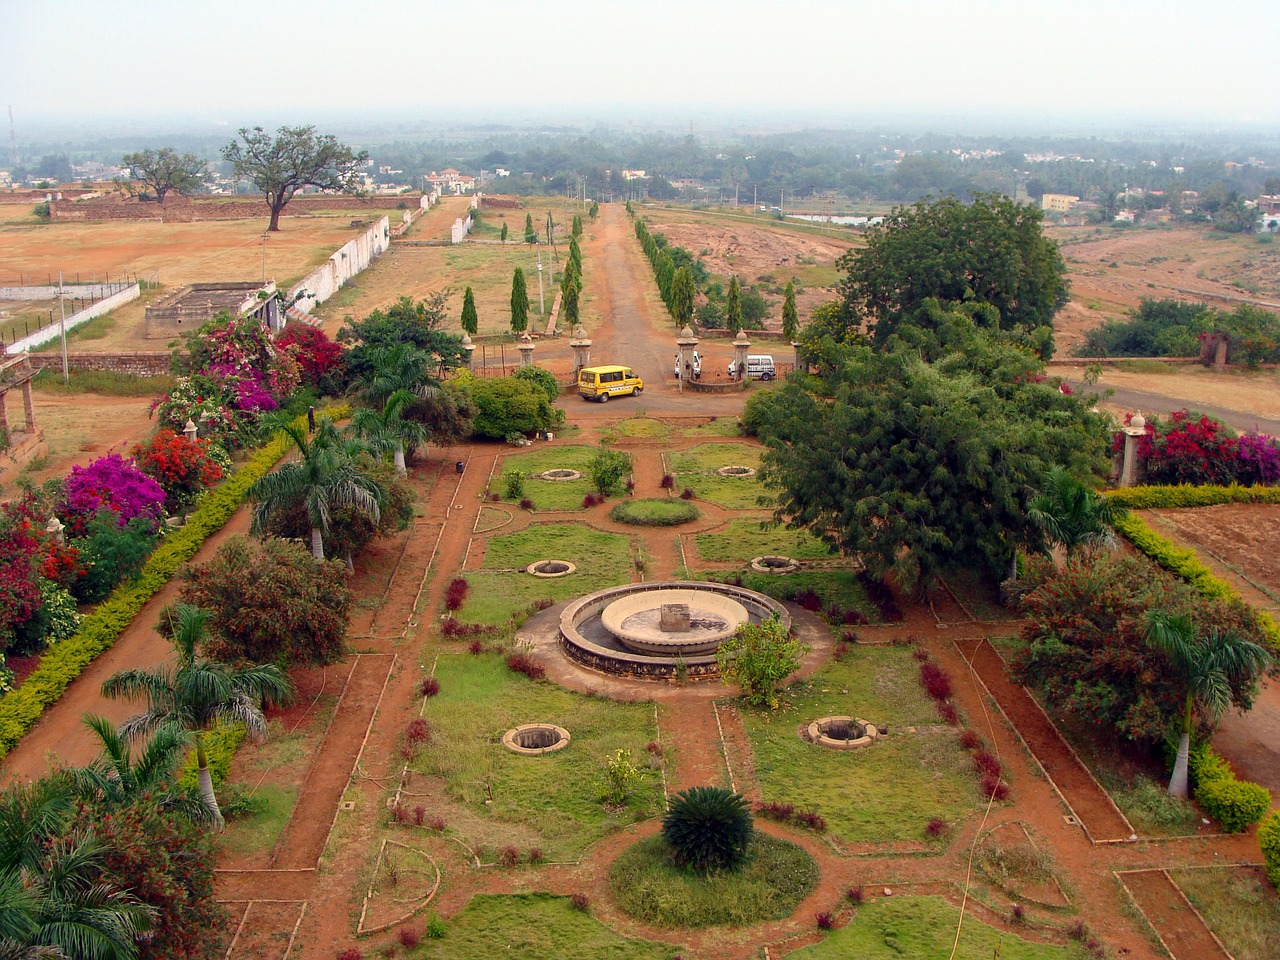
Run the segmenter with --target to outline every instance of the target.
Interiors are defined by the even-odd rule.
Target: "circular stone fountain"
[[[526,755],[540,755],[557,751],[568,746],[571,738],[568,730],[555,725],[543,723],[532,723],[518,726],[507,731],[502,738],[503,746],[515,753]]]
[[[566,576],[576,571],[576,565],[567,561],[552,559],[547,559],[534,562],[525,568],[526,573],[542,578],[554,578]]]
[[[756,469],[747,466],[739,465],[730,465],[716,469],[717,475],[733,478],[748,478],[755,477],[757,473]]]
[[[676,581],[633,584],[606,589],[571,602],[560,615],[561,646],[569,656],[589,667],[609,673],[655,680],[698,679],[717,675],[716,653],[721,643],[733,635],[741,625],[778,616],[788,630],[792,618],[778,601],[746,588],[712,582]]]
[[[783,575],[797,571],[800,567],[799,561],[793,558],[779,555],[762,555],[752,559],[750,565],[753,571],[775,575]]]
[[[805,733],[811,742],[834,749],[854,749],[869,745],[880,735],[875,725],[861,719],[848,716],[832,716],[815,720],[807,726]]]
[[[546,471],[532,475],[534,479],[564,482],[576,480],[582,478],[582,473],[576,470],[560,468]]]

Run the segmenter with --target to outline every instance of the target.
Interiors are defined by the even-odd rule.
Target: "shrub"
[[[528,860],[530,864],[539,864],[543,862],[544,858],[544,854],[541,848],[537,847],[531,847],[528,851]]]
[[[522,498],[519,503],[520,508],[529,511],[534,510],[534,502],[528,498]]]
[[[480,379],[464,375],[460,375],[449,383],[448,390],[461,394],[475,414],[471,429],[475,436],[495,440],[503,440],[514,434],[526,436],[557,426],[560,421],[559,411],[552,407],[547,394],[540,386],[515,377],[503,377]]]
[[[431,731],[428,722],[423,718],[416,718],[409,723],[406,729],[405,736],[406,741],[411,745],[418,746],[429,741],[431,737]]]
[[[923,661],[919,668],[920,682],[930,697],[939,702],[949,700],[952,694],[952,689],[949,677],[943,669],[931,661]]]
[[[337,960],[363,960],[364,955],[359,949],[352,947],[340,951],[337,955]]]
[[[605,784],[604,793],[602,798],[604,802],[615,805],[622,805],[641,778],[640,770],[632,763],[630,751],[621,748],[606,759],[604,772]]]
[[[192,503],[197,495],[220,480],[224,474],[222,468],[210,455],[211,440],[197,438],[194,442],[182,434],[163,427],[149,442],[134,447],[133,454],[140,470],[155,480],[164,491],[168,510],[172,513],[180,512]]]
[[[981,786],[982,796],[999,801],[1003,801],[1007,799],[1010,793],[1008,785],[996,777],[988,776],[983,778]]]
[[[524,497],[526,476],[523,471],[513,469],[504,472],[503,476],[504,490],[504,498],[511,500],[519,500]]]
[[[884,581],[874,577],[865,571],[858,573],[858,579],[871,602],[876,606],[880,620],[884,622],[900,622],[903,618],[903,614],[892,591]]]
[[[661,479],[660,485],[662,489],[674,489],[675,479],[674,475],[665,472]]]
[[[440,688],[440,684],[437,678],[433,677],[425,677],[421,683],[421,695],[425,698],[429,698],[438,695]]]
[[[467,596],[469,585],[468,581],[462,577],[456,577],[451,580],[446,590],[445,599],[445,607],[447,611],[454,612],[461,608]]]
[[[722,787],[697,786],[678,793],[673,797],[663,821],[662,834],[676,862],[701,873],[738,866],[745,857],[753,830],[748,804],[742,796]]]
[[[695,495],[693,489],[689,487],[685,487],[680,494],[680,498],[687,501],[694,499]]]
[[[993,755],[985,750],[981,750],[974,754],[974,765],[979,774],[985,777],[1000,778],[1002,771],[1001,762]]]
[[[600,495],[594,492],[589,492],[583,496],[582,508],[590,508],[604,502],[604,498]]]
[[[279,349],[292,348],[288,350],[300,365],[301,382],[327,394],[340,392],[345,380],[345,347],[330,339],[322,329],[302,323],[289,323],[285,330],[274,342]]]
[[[1257,835],[1263,857],[1268,878],[1275,888],[1280,889],[1280,812],[1270,814],[1258,829]]]
[[[794,601],[804,609],[811,612],[816,612],[821,609],[822,601],[820,595],[812,588],[804,588],[795,592],[794,597]]]
[[[84,531],[85,536],[76,542],[80,557],[85,563],[87,568],[84,576],[73,585],[73,594],[83,602],[91,603],[104,599],[121,582],[132,580],[142,568],[156,543],[155,527],[150,517],[138,515],[121,526],[117,521],[117,515],[105,507],[88,522]]]
[[[1016,924],[1020,924],[1025,922],[1025,906],[1020,903],[1013,903],[1011,910],[1011,921]]]
[[[11,652],[20,654],[33,653],[73,636],[79,628],[81,619],[74,599],[68,590],[47,579],[38,578],[39,606],[29,618],[13,627],[14,638]],[[0,657],[4,649],[0,644]]]
[[[947,822],[939,818],[935,817],[926,822],[925,833],[929,839],[938,839],[944,836],[947,831]]]
[[[446,829],[447,824],[444,818],[439,815],[433,815],[425,819],[425,824],[428,828],[436,832],[441,833]]]
[[[609,512],[610,519],[622,523],[641,526],[674,526],[691,521],[699,516],[699,510],[692,504],[665,498],[643,498],[619,502]]]
[[[586,893],[576,892],[570,898],[571,906],[578,911],[585,912],[589,911],[590,900]]]
[[[515,672],[523,674],[533,681],[544,679],[546,671],[544,666],[536,660],[524,653],[517,652],[509,655],[506,661],[508,668]]]
[[[961,746],[968,750],[977,750],[982,744],[981,737],[972,730],[966,729],[961,733]]]
[[[482,654],[485,650],[485,646],[482,640],[474,639],[468,644],[468,649],[471,654],[476,655]]]
[[[949,701],[945,701],[937,703],[937,708],[940,716],[944,723],[951,726],[955,726],[959,724],[959,716],[954,704]]]
[[[269,537],[259,544],[242,535],[228,539],[212,560],[184,571],[181,599],[210,611],[209,625],[214,638],[208,653],[218,660],[284,664],[329,664],[342,658],[353,595],[346,582],[345,564],[338,560],[318,561],[300,542]]]
[[[1219,777],[1200,784],[1195,791],[1195,798],[1209,816],[1219,823],[1227,833],[1237,833],[1264,817],[1270,807],[1271,795],[1269,791],[1255,783],[1224,777]]]
[[[156,481],[141,471],[132,459],[127,460],[118,453],[100,458],[83,467],[75,466],[63,483],[64,495],[60,510],[68,528],[68,536],[82,535],[90,523],[104,508],[112,512],[117,527],[124,528],[133,518],[142,518],[150,532],[157,530],[164,515],[165,491]]]
[[[499,864],[505,867],[513,867],[519,864],[520,860],[520,853],[519,849],[512,845],[506,845],[500,852],[498,859]]]
[[[518,369],[513,375],[517,379],[528,382],[538,388],[547,395],[549,401],[553,403],[559,398],[560,386],[555,376],[551,371],[535,366],[529,366]]]
[[[399,941],[402,946],[408,949],[412,949],[418,945],[421,939],[419,934],[411,928],[407,927],[403,927],[399,929],[398,936]]]
[[[849,888],[846,894],[848,900],[855,905],[860,905],[864,903],[866,898],[864,886],[858,885]]]
[[[603,497],[616,492],[632,469],[632,459],[630,455],[621,451],[602,448],[593,455],[587,466],[587,473],[595,490]]]
[[[651,755],[661,758],[664,754],[664,747],[660,742],[650,740],[646,746],[646,752]]]
[[[816,914],[816,923],[820,930],[829,931],[835,929],[837,922],[836,915],[828,911],[821,911]]]
[[[1194,788],[1219,779],[1234,779],[1234,773],[1229,763],[1214,751],[1206,739],[1193,744],[1189,752],[1188,763],[1189,780]],[[1171,770],[1177,747],[1176,742],[1166,741],[1167,745],[1172,748],[1168,763]]]
[[[748,703],[773,709],[778,705],[778,689],[787,676],[799,667],[808,646],[791,636],[777,617],[755,624],[749,623],[741,625],[733,636],[722,643],[717,653],[717,665],[722,677],[739,686]]]

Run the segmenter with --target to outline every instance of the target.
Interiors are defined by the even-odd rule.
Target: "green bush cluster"
[[[1255,783],[1237,779],[1228,762],[1214,751],[1207,742],[1194,745],[1188,759],[1189,775],[1194,788],[1195,798],[1202,808],[1229,833],[1237,833],[1261,819],[1270,808],[1271,794],[1267,789]]]
[[[1232,503],[1258,503],[1271,504],[1280,503],[1280,487],[1255,485],[1247,486],[1239,484],[1223,485],[1202,485],[1181,484],[1177,485],[1148,485],[1108,490],[1105,495],[1111,502],[1129,509],[1170,509],[1200,507]]]
[[[202,734],[204,741],[207,762],[213,784],[216,788],[224,781],[229,773],[232,760],[247,734],[247,729],[243,723],[217,724]],[[183,765],[178,781],[179,789],[189,792],[197,787],[198,769],[197,752],[193,749],[189,753]]]
[[[169,535],[151,555],[136,578],[119,586],[94,612],[84,618],[77,633],[52,647],[35,670],[20,687],[0,700],[0,759],[7,754],[43,713],[99,654],[109,649],[150,598],[176,574],[179,568],[193,557],[206,538],[221,528],[242,502],[249,485],[268,472],[285,453],[290,441],[282,434],[277,434],[223,484],[202,494],[187,525]],[[348,416],[349,409],[342,407],[326,411],[332,419]]]
[[[1268,878],[1274,886],[1280,889],[1280,812],[1276,812],[1266,819],[1258,829],[1258,838],[1262,853]]]
[[[1167,538],[1155,532],[1143,520],[1132,514],[1116,519],[1113,527],[1138,550],[1166,569],[1185,580],[1206,597],[1227,600],[1242,600],[1241,596],[1232,586],[1216,576],[1198,560],[1194,550],[1180,547]],[[1280,652],[1280,627],[1267,611],[1255,610],[1258,625],[1273,652]]]

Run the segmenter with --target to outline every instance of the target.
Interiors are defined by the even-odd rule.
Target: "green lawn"
[[[576,510],[581,508],[583,497],[594,488],[586,475],[587,465],[598,449],[584,445],[571,445],[561,446],[553,444],[535,446],[530,452],[509,455],[505,457],[491,485],[491,491],[501,494],[506,493],[502,474],[518,469],[527,475],[524,485],[525,497],[533,501],[536,510]],[[581,479],[569,481],[555,481],[535,479],[530,475],[557,469],[577,470],[585,475]]]
[[[441,656],[436,670],[441,692],[426,702],[425,716],[432,729],[432,738],[413,763],[415,771],[443,778],[452,806],[441,811],[451,829],[473,848],[486,847],[480,858],[486,863],[495,860],[494,850],[511,843],[523,852],[537,845],[548,860],[574,859],[594,842],[625,823],[657,815],[662,804],[661,775],[647,763],[646,744],[657,737],[651,704],[626,704],[572,693],[547,682],[534,682],[509,670],[502,655],[460,653]],[[518,756],[499,745],[502,734],[511,727],[530,722],[552,722],[569,730],[572,740],[567,748],[542,756]],[[624,807],[608,810],[602,803],[605,759],[619,749],[627,749],[643,776]]]
[[[666,458],[668,469],[675,473],[677,491],[690,487],[697,497],[730,509],[745,509],[760,508],[759,498],[766,492],[756,477],[725,477],[714,472],[724,466],[745,466],[755,468],[759,465],[760,448],[745,444],[709,443],[668,454]]]
[[[699,556],[706,561],[741,561],[745,563],[759,555],[783,555],[799,559],[825,559],[833,556],[827,546],[806,531],[789,530],[781,526],[762,529],[760,520],[739,519],[730,522],[725,529],[712,533],[699,535],[694,538]]]
[[[822,942],[788,955],[795,960],[902,960],[949,960],[960,916],[958,909],[938,897],[895,897],[860,906],[848,925],[828,935]],[[1081,944],[1062,946],[1032,943],[995,929],[970,916],[965,918],[955,958],[959,960],[990,960],[993,956],[1005,960],[1082,960],[1089,955]]]
[[[721,437],[736,437],[741,435],[741,431],[738,418],[734,417],[721,417],[713,420],[709,423],[701,426],[687,429],[682,432],[682,436],[689,437],[714,436]]]
[[[1280,897],[1260,869],[1224,868],[1171,870],[1171,876],[1203,916],[1210,927],[1237,960],[1270,960],[1280,955]]]
[[[621,437],[651,439],[661,439],[669,435],[670,427],[660,421],[637,415],[614,425],[610,432],[616,436]]]
[[[606,587],[630,582],[634,571],[629,538],[620,535],[601,532],[577,524],[537,523],[515,533],[491,537],[487,544],[483,571],[468,571],[464,575],[470,584],[467,600],[457,615],[461,621],[470,623],[499,624],[536,600],[546,598],[558,601]],[[574,573],[554,579],[539,578],[523,572],[526,565],[544,559],[566,560],[578,566]]]
[[[254,791],[252,799],[261,808],[251,814],[229,820],[226,831],[220,837],[220,846],[227,851],[238,854],[248,854],[268,852],[273,849],[287,823],[297,799],[298,787],[294,785],[282,787],[264,783]]]
[[[498,956],[515,960],[545,960],[553,957],[559,960],[671,960],[681,952],[677,948],[648,941],[623,937],[571,904],[569,898],[544,894],[520,895],[476,895],[463,910],[447,923],[445,936],[438,940],[425,939],[407,955],[414,958],[448,960],[493,960]]]
[[[818,571],[803,571],[783,576],[751,572],[741,574],[743,585],[750,589],[763,593],[776,599],[789,600],[799,591],[812,590],[820,597],[824,609],[834,604],[846,610],[857,609],[872,623],[879,622],[879,615],[875,606],[869,599],[855,572],[847,570],[822,570]]]
[[[934,816],[954,824],[979,807],[980,796],[970,757],[953,731],[907,733],[906,726],[938,725],[937,710],[918,683],[918,667],[907,647],[853,647],[842,662],[833,662],[810,679],[790,686],[777,712],[743,710],[743,719],[752,743],[763,799],[791,804],[823,815],[833,836],[849,842],[882,842],[923,839],[925,823]],[[888,736],[868,748],[846,751],[827,749],[806,742],[797,735],[798,726],[827,715],[851,715],[891,729]]]

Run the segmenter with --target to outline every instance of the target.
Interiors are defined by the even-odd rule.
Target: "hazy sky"
[[[944,0],[732,0],[525,0],[457,0],[343,0],[0,0],[0,104],[32,124],[80,116],[180,114],[197,124],[224,122],[237,126],[296,113],[295,122],[365,110],[424,118],[473,106],[476,120],[495,109],[530,106],[608,116],[611,109],[664,108],[674,119],[698,106],[723,104],[728,115],[793,109],[853,121],[865,111],[1005,116],[1280,123],[1280,83],[1274,51],[1280,32],[1280,0],[1238,0],[1232,3],[1178,0]]]

